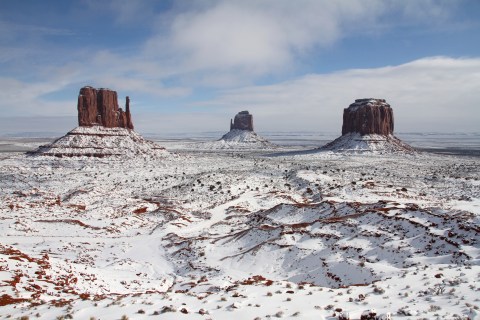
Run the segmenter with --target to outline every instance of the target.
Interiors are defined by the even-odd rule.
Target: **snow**
[[[84,137],[105,134],[103,143],[106,149],[113,139],[122,139],[126,156],[102,157],[74,157],[28,156],[16,153],[3,153],[0,162],[0,279],[2,289],[0,311],[1,317],[52,319],[69,314],[76,319],[120,319],[124,314],[131,319],[149,319],[157,313],[164,319],[247,319],[262,318],[337,319],[341,309],[357,320],[365,310],[376,309],[379,314],[392,313],[393,318],[418,319],[463,319],[479,310],[480,239],[478,202],[480,198],[480,158],[402,152],[358,151],[353,152],[327,151],[270,155],[241,149],[236,154],[221,148],[204,151],[186,149],[177,154],[159,149],[159,156],[151,156],[152,149],[128,151],[137,135],[133,131],[83,128],[56,144],[69,150],[72,144],[86,146],[93,140]],[[237,136],[237,145],[248,136]]]
[[[324,151],[356,153],[375,153],[379,154],[399,152],[408,153],[415,152],[412,148],[391,134],[387,136],[374,134],[362,135],[359,133],[348,133],[343,135],[335,140],[320,148],[320,150]]]
[[[108,128],[101,126],[94,126],[90,127],[80,126],[69,132],[64,136],[56,140],[52,143],[48,145],[42,146],[32,153],[35,155],[44,156],[55,156],[60,157],[64,156],[75,157],[79,156],[98,157],[102,157],[119,156],[123,157],[150,156],[167,156],[168,154],[163,148],[153,142],[146,140],[140,135],[133,130],[122,128]]]
[[[275,149],[276,146],[254,132],[247,130],[233,129],[222,136],[219,140],[215,141],[193,144],[189,145],[194,149],[201,150],[264,150]]]
[[[374,106],[372,105],[381,106],[385,106],[389,107],[390,105],[386,103],[384,99],[366,98],[362,99],[356,99],[355,102],[349,105],[348,110],[353,111],[355,111],[360,108],[366,106]]]

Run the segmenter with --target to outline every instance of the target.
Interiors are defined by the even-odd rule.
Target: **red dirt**
[[[7,294],[2,294],[4,295],[0,296],[0,306],[5,306],[7,305],[20,303],[28,301],[28,299],[18,298],[14,298]]]

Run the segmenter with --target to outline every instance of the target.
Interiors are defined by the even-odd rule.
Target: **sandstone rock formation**
[[[249,114],[249,112],[247,111],[241,111],[235,116],[233,122],[231,119],[230,126],[230,130],[236,129],[240,130],[244,130],[253,131],[253,115]]]
[[[126,111],[124,112],[118,105],[117,92],[112,90],[102,88],[98,90],[89,86],[87,86],[80,89],[77,106],[78,112],[78,120],[79,126],[91,126],[98,125],[110,128],[118,127],[130,129],[134,128],[131,118],[129,102],[130,102],[129,97],[126,97]]]
[[[213,150],[221,149],[242,150],[260,150],[273,149],[277,147],[266,139],[256,134],[253,130],[253,115],[246,111],[242,111],[235,115],[234,119],[230,121],[230,131],[222,136],[219,140],[196,145],[196,149]]]
[[[362,135],[372,134],[387,135],[393,134],[394,124],[393,111],[389,104],[383,99],[378,99],[368,98],[366,99],[356,99],[355,103],[351,104],[348,108],[344,109],[343,118],[342,135],[355,132],[359,133]]]
[[[383,99],[378,99],[369,98],[365,99],[356,99],[354,103],[344,110],[343,117],[342,136],[320,148],[320,150],[338,152],[346,152],[361,153],[365,152],[386,153],[403,152],[410,153],[415,152],[413,148],[403,142],[393,135],[394,125],[393,111],[389,104]]]
[[[126,96],[126,112],[118,107],[117,95],[115,91],[107,89],[96,89],[88,86],[80,89],[77,108],[79,126],[49,145],[41,146],[30,154],[36,156],[73,157],[119,157],[123,158],[142,157],[164,157],[169,154],[164,148],[151,141],[146,140],[140,135],[134,131],[130,111],[130,98]]]

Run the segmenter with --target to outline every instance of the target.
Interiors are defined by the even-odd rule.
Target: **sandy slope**
[[[321,151],[327,151],[347,153],[376,153],[380,154],[397,153],[411,153],[415,152],[414,149],[393,135],[381,135],[375,134],[361,135],[355,132],[343,135],[331,142],[320,148]]]
[[[101,158],[106,157],[164,157],[169,154],[160,146],[153,142],[146,140],[139,134],[133,130],[118,127],[108,128],[101,126],[94,126],[90,127],[80,126],[75,128],[62,137],[49,144],[40,147],[30,154],[37,156],[74,157],[88,156]]]
[[[480,242],[480,182],[478,158],[441,156],[424,154],[402,155],[356,155],[324,153],[272,157],[219,151],[206,154],[197,152],[160,158],[62,158],[13,156],[2,159],[0,167],[0,279],[2,287],[0,314],[45,319],[70,314],[75,318],[119,319],[123,314],[132,319],[150,319],[156,312],[166,319],[248,319],[272,317],[311,319],[335,319],[342,310],[357,320],[363,310],[374,308],[380,313],[391,312],[395,318],[424,319],[462,319],[479,306]]]

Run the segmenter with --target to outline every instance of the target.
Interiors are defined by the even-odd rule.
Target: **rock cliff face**
[[[110,128],[118,127],[130,129],[134,129],[131,117],[129,103],[130,101],[128,96],[126,99],[126,111],[124,112],[118,105],[118,100],[116,91],[102,88],[100,89],[96,89],[88,86],[80,89],[77,106],[78,112],[78,120],[79,126],[89,126],[98,125]]]
[[[231,119],[230,128],[230,130],[236,129],[240,130],[244,130],[253,131],[253,115],[249,114],[249,112],[247,111],[240,111],[234,118],[233,123]]]
[[[134,131],[130,111],[130,100],[127,95],[126,99],[125,112],[118,106],[117,95],[115,91],[107,89],[97,89],[90,87],[82,87],[80,91],[77,105],[79,126],[48,145],[41,146],[36,150],[28,153],[33,156],[78,157],[119,157],[123,158],[144,157],[163,157],[168,156],[168,152],[162,147],[153,142],[146,140],[140,135]]]
[[[358,133],[361,135],[375,134],[384,135],[388,135],[393,134],[394,126],[393,110],[387,102],[383,99],[377,99],[370,98],[366,99],[356,99],[355,103],[351,104],[348,108],[344,109],[343,118],[342,135],[349,133]]]
[[[414,149],[393,135],[394,125],[393,111],[389,104],[383,99],[377,99],[369,98],[367,99],[356,99],[354,103],[344,110],[343,117],[342,136],[327,144],[321,147],[320,150],[337,152],[358,153],[370,152],[382,154],[387,153],[395,153],[399,152],[406,153],[415,153]]]

